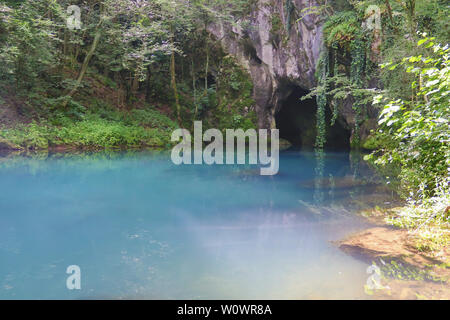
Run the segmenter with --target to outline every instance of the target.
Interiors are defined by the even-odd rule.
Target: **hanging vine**
[[[329,75],[329,53],[328,48],[324,46],[318,63],[319,69],[318,89],[316,97],[317,106],[316,123],[317,132],[316,141],[315,145],[317,149],[323,149],[326,142],[326,117],[325,117],[327,102],[327,79]]]
[[[316,165],[315,170],[315,185],[313,197],[315,203],[318,205],[322,204],[324,200],[324,183],[325,161],[325,154],[323,149],[317,149],[316,147],[315,154]]]
[[[318,111],[318,129],[317,144],[319,148],[323,141],[321,113],[324,105],[329,102],[332,110],[331,125],[334,125],[339,115],[339,102],[346,102],[348,98],[352,98],[354,102],[352,106],[355,118],[355,122],[353,130],[352,145],[357,148],[360,143],[360,129],[365,119],[364,117],[367,113],[366,107],[370,100],[371,91],[364,89],[368,87],[367,74],[371,71],[372,63],[369,57],[372,48],[373,32],[361,28],[362,22],[364,18],[357,10],[352,11],[346,11],[337,13],[328,17],[324,25],[324,44],[328,51],[323,54],[328,56],[328,61],[321,60],[322,64],[318,76],[318,85],[315,91],[317,95]]]
[[[337,57],[338,55],[337,48],[335,47],[332,48],[333,60],[333,76],[335,77],[339,74],[338,61]],[[339,110],[338,105],[336,100],[334,100],[332,101],[333,111],[332,118],[330,124],[332,127],[335,124],[339,114]]]
[[[368,65],[368,60],[367,53],[370,49],[371,41],[365,37],[365,32],[362,31],[358,33],[356,38],[350,43],[351,61],[351,70],[350,79],[355,88],[364,88],[367,84],[367,77],[366,77]],[[358,90],[353,93],[354,99],[355,101],[352,107],[355,113],[355,119],[354,134],[351,143],[354,147],[358,147],[360,144],[360,127],[364,120],[362,115],[366,114],[366,107],[367,103],[362,91]]]
[[[319,72],[318,77],[318,85],[316,95],[317,108],[316,119],[316,127],[317,133],[315,147],[315,157],[316,161],[315,174],[315,181],[314,200],[316,204],[322,203],[324,199],[323,188],[323,181],[325,165],[325,159],[324,146],[326,142],[326,118],[327,96],[327,79],[329,76],[329,52],[328,47],[324,46],[319,60],[318,67]]]

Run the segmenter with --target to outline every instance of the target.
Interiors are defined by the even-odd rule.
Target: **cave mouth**
[[[286,99],[282,100],[275,117],[276,123],[280,133],[280,138],[289,141],[292,145],[292,149],[312,149],[315,143],[317,134],[316,125],[316,118],[317,108],[316,99],[313,98],[302,101],[301,98],[310,92],[298,86],[290,88],[290,93]],[[332,126],[330,124],[332,117],[332,111],[327,106],[326,111],[326,120],[327,126],[326,130],[327,140],[325,147],[327,150],[346,151],[350,149],[350,142],[351,132],[343,127],[338,121]]]

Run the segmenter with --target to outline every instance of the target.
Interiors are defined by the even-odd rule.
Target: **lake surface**
[[[18,156],[0,159],[0,299],[320,299],[349,299],[368,298],[364,292],[368,265],[342,253],[332,242],[368,226],[356,213],[364,206],[390,198],[358,156],[345,153],[328,153],[323,160],[308,152],[283,152],[280,157],[280,173],[275,176],[260,176],[258,166],[174,166],[168,152],[138,152],[134,153],[99,153],[83,155],[58,154],[30,157]],[[81,269],[81,290],[67,290],[66,285],[66,267],[77,264]]]

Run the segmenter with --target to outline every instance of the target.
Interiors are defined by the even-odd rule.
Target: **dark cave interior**
[[[317,106],[315,98],[302,101],[300,98],[309,93],[309,91],[296,86],[291,90],[291,94],[286,99],[281,102],[281,106],[276,116],[276,121],[277,127],[280,131],[280,138],[287,140],[292,144],[292,148],[299,149],[310,149],[314,147],[316,136],[316,118]],[[328,150],[342,151],[350,149],[350,140],[351,132],[343,127],[337,120],[333,127],[330,125],[332,114],[330,108],[327,108],[326,113],[327,129],[326,127],[327,137],[327,141],[325,148]]]

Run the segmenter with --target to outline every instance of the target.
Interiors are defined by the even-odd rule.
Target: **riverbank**
[[[379,270],[380,282],[366,284],[366,293],[377,299],[406,299],[410,300],[417,299],[431,300],[450,299],[450,249],[448,245],[450,232],[447,224],[439,227],[431,224],[421,227],[436,229],[427,232],[434,232],[434,239],[428,239],[421,229],[405,228],[398,228],[389,223],[395,215],[410,210],[408,206],[386,210],[373,210],[369,215],[365,214],[367,219],[376,226],[351,236],[335,243],[342,251],[358,259],[376,267],[369,271],[374,275]]]
[[[101,150],[111,148],[167,147],[170,143],[170,135],[176,125],[173,121],[156,110],[149,109],[135,110],[129,113],[119,112],[111,112],[103,116],[96,114],[86,114],[77,119],[63,116],[49,120],[37,121],[26,124],[17,124],[11,127],[0,127],[0,149],[7,150],[56,150],[60,151],[77,150]]]

